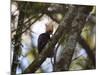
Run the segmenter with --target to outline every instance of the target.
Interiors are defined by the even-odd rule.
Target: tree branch
[[[26,27],[26,24],[30,22],[30,21],[34,19],[34,16],[32,16],[32,17],[27,20],[29,21],[24,22],[24,24],[26,28],[23,32],[25,32],[27,28],[28,29],[29,29],[33,23],[34,23],[43,16],[43,14],[41,15],[34,20],[29,26],[30,27]],[[17,29],[15,29],[11,31],[11,33],[15,32]]]
[[[92,62],[92,63],[94,66],[95,69],[96,67],[96,61],[95,56],[92,51],[91,49],[84,39],[80,36],[78,42],[79,40],[79,42],[85,50],[88,55],[88,56]]]
[[[51,14],[47,14],[49,17],[57,23],[59,24],[60,23],[57,19],[53,18]]]
[[[27,31],[31,26],[43,16],[43,14],[40,15],[40,16],[36,18],[33,22],[29,23],[28,27],[27,27],[21,32],[23,33]]]

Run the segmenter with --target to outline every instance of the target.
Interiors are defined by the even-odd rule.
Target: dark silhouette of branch
[[[82,56],[84,55],[81,55],[77,57],[72,60],[73,61],[74,61],[81,57]]]
[[[93,52],[85,40],[80,36],[78,42],[79,40],[79,42],[85,50],[88,55],[88,56],[92,62],[92,63],[94,66],[95,69],[96,67],[96,63],[95,54],[94,56]]]
[[[21,32],[23,33],[27,31],[29,29],[30,29],[31,26],[43,16],[43,14],[40,15],[40,16],[36,18],[33,22],[29,23],[29,25]]]
[[[24,26],[25,25],[33,19],[34,19],[34,16],[32,16],[32,17],[27,20],[29,21],[24,22]],[[15,32],[17,29],[15,29],[11,31],[11,33]]]
[[[29,29],[30,29],[31,26],[43,16],[43,14],[42,14],[38,17],[32,22],[27,25],[27,26],[28,27],[24,26],[26,28],[23,28],[23,30],[20,35],[27,31]],[[17,29],[13,30],[17,32],[16,30],[19,30]],[[12,41],[14,41],[14,38],[12,38]],[[29,22],[25,22],[25,26],[26,24],[27,23]],[[30,18],[30,20],[31,20],[31,19]],[[29,20],[28,19],[28,21],[29,21]],[[24,25],[24,24],[23,23],[23,25]]]
[[[24,22],[23,26],[24,24],[26,28],[23,32],[27,30],[26,29],[30,28],[32,24],[33,24],[39,19],[43,16],[43,14],[41,15],[34,20],[29,26],[30,27],[26,27],[26,24],[30,22],[30,21],[34,19],[34,16],[32,16],[32,17],[27,20],[29,21]],[[17,29],[15,29],[11,31],[11,33],[15,32]]]

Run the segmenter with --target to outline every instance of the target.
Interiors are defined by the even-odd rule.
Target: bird
[[[45,27],[46,25],[46,32],[40,34],[38,38],[38,53],[40,54],[45,46],[48,42],[49,40],[50,42],[50,35],[52,34],[53,30],[53,26],[51,24],[50,26],[46,24]],[[51,57],[53,55],[48,55],[48,57]]]

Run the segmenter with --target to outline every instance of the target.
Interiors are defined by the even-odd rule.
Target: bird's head
[[[49,24],[45,24],[46,28],[46,32],[49,32],[47,33],[52,34],[53,32],[53,25],[51,24],[47,25]]]

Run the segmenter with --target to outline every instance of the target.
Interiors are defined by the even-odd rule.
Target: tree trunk
[[[20,8],[19,9],[20,13],[19,11],[19,16],[17,28],[16,33],[14,36],[14,42],[13,40],[14,44],[14,48],[13,55],[13,59],[11,67],[11,75],[16,75],[16,69],[18,65],[19,61],[18,60],[19,54],[20,56],[21,49],[20,44],[21,46],[21,35],[22,31],[24,24],[23,26],[24,18],[24,12],[21,10],[23,9],[25,5],[24,5]],[[21,5],[21,3],[19,3],[19,8]]]

